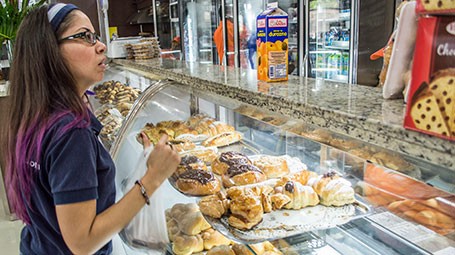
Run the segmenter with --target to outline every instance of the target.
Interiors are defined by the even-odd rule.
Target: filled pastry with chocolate
[[[175,182],[175,186],[184,194],[197,196],[210,195],[220,191],[221,187],[220,181],[216,178],[212,172],[206,171],[202,169],[192,169],[186,171],[178,176]]]
[[[233,165],[228,168],[226,172],[222,176],[223,186],[227,188],[234,186],[238,186],[257,183],[264,181],[267,179],[266,175],[258,168],[256,166],[249,164],[244,164],[240,165]]]
[[[227,151],[229,152],[224,152],[219,155],[211,164],[212,171],[217,174],[219,175],[223,175],[227,170],[230,166],[235,165],[252,164],[252,163],[244,153],[233,151]]]
[[[188,170],[199,169],[203,170],[207,170],[207,167],[203,160],[199,159],[198,157],[191,155],[186,155],[182,157],[181,156],[181,161],[173,175],[173,178],[176,178]]]
[[[311,186],[305,186],[298,182],[294,181],[289,181],[282,186],[275,186],[275,194],[280,193],[285,195],[290,198],[290,201],[284,205],[284,209],[290,209],[297,210],[309,206],[314,206],[319,203],[319,199],[318,195]]]

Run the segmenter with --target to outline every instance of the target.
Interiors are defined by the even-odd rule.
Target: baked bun
[[[254,160],[253,159],[253,164],[261,170],[262,170],[265,175],[269,178],[276,178],[281,177],[289,173],[289,168],[286,159],[282,157],[264,155]]]
[[[221,246],[216,246],[210,249],[206,254],[207,255],[236,255],[236,254],[232,249],[230,246],[226,245],[219,245]]]
[[[181,174],[179,176],[175,182],[176,187],[184,194],[197,196],[210,195],[220,191],[221,186],[219,180],[214,176],[212,172],[207,171],[200,169],[191,169],[193,170],[188,170]]]
[[[289,181],[284,185],[275,187],[275,193],[282,193],[290,198],[290,202],[284,205],[284,209],[290,209],[297,210],[309,206],[316,206],[319,202],[318,194],[314,191],[312,187],[303,185],[298,182],[293,181]]]
[[[231,240],[227,238],[219,232],[213,229],[214,228],[209,228],[202,233],[201,236],[204,242],[204,248],[205,250],[209,250],[216,246],[223,245],[229,245],[231,244]]]
[[[266,175],[258,168],[253,165],[248,164],[244,165],[233,165],[229,167],[225,174],[222,175],[223,186],[227,188],[234,186],[239,186],[243,185],[252,184],[264,181],[267,179]]]
[[[229,207],[229,201],[226,197],[224,193],[220,192],[218,192],[215,194],[203,197],[198,203],[199,206],[202,213],[210,217],[216,218],[220,218],[228,211]]]
[[[227,151],[229,152],[224,152],[219,155],[211,164],[211,168],[213,172],[219,175],[223,175],[231,165],[248,164],[252,164],[252,163],[248,158],[247,156],[242,153],[234,151]]]
[[[220,147],[229,145],[237,142],[241,140],[242,139],[242,135],[238,132],[234,131],[235,132],[228,132],[216,135],[205,140],[201,143],[204,146],[213,146]]]
[[[186,235],[195,235],[201,233],[201,232],[210,228],[209,223],[205,219],[199,209],[197,205],[193,203],[183,204],[178,203],[173,206],[166,214],[167,221],[168,225],[168,233],[169,231],[175,236],[178,232]],[[169,227],[173,228],[170,231]],[[177,227],[178,231],[174,229]]]
[[[200,235],[189,236],[187,235],[177,235],[174,240],[172,246],[172,251],[177,255],[190,255],[190,254],[203,251],[204,248],[203,241]]]

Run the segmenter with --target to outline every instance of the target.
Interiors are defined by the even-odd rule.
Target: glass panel
[[[227,60],[226,64],[229,66],[234,66],[235,64],[235,56],[234,35],[234,31],[233,16],[234,10],[233,1],[231,0],[226,0],[225,5],[225,13],[224,17],[226,20],[227,31],[225,36],[227,44],[227,53],[226,51],[227,56]],[[222,63],[222,58],[220,58],[220,63]],[[219,21],[223,23],[223,20]]]
[[[197,61],[201,63],[213,63],[212,51],[214,46],[212,38],[213,32],[212,30],[215,26],[215,10],[211,0],[202,0],[192,1],[186,0],[183,4],[184,12],[183,16],[184,36],[184,52],[186,60],[192,62]]]
[[[243,68],[247,68],[256,69],[257,62],[256,51],[256,19],[259,14],[263,11],[266,4],[266,0],[259,1],[239,0],[239,23],[240,57],[240,66]]]
[[[349,55],[350,25],[350,10],[351,0],[312,0],[309,6],[309,66],[308,75],[311,77],[328,79],[343,82],[348,82],[349,66]]]

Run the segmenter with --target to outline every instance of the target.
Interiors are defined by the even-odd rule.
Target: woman
[[[87,108],[83,100],[84,93],[93,84],[102,80],[105,69],[105,45],[100,42],[88,17],[73,5],[57,4],[50,6],[44,6],[34,10],[25,18],[18,31],[14,51],[14,59],[10,82],[10,105],[7,125],[6,182],[10,204],[17,216],[26,223],[21,235],[20,250],[22,254],[109,254],[112,250],[111,240],[140,210],[148,201],[149,196],[174,172],[180,161],[178,154],[171,147],[166,145],[167,136],[162,137],[147,160],[147,172],[121,200],[115,203],[115,186],[114,182],[115,170],[111,157],[98,140],[98,134],[102,126]],[[151,145],[144,135],[146,145]]]

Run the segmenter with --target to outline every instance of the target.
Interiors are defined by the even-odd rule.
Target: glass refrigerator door
[[[186,61],[194,62],[195,61],[202,63],[212,63],[213,61],[212,52],[214,45],[212,37],[213,33],[213,27],[215,27],[215,11],[211,0],[185,0],[183,3],[183,27],[184,39],[183,44],[185,57]]]
[[[350,51],[349,43],[350,39],[351,12],[350,8],[351,4],[351,0],[310,0],[309,6],[308,61],[308,77],[319,78],[332,80],[340,82],[348,82]]]

